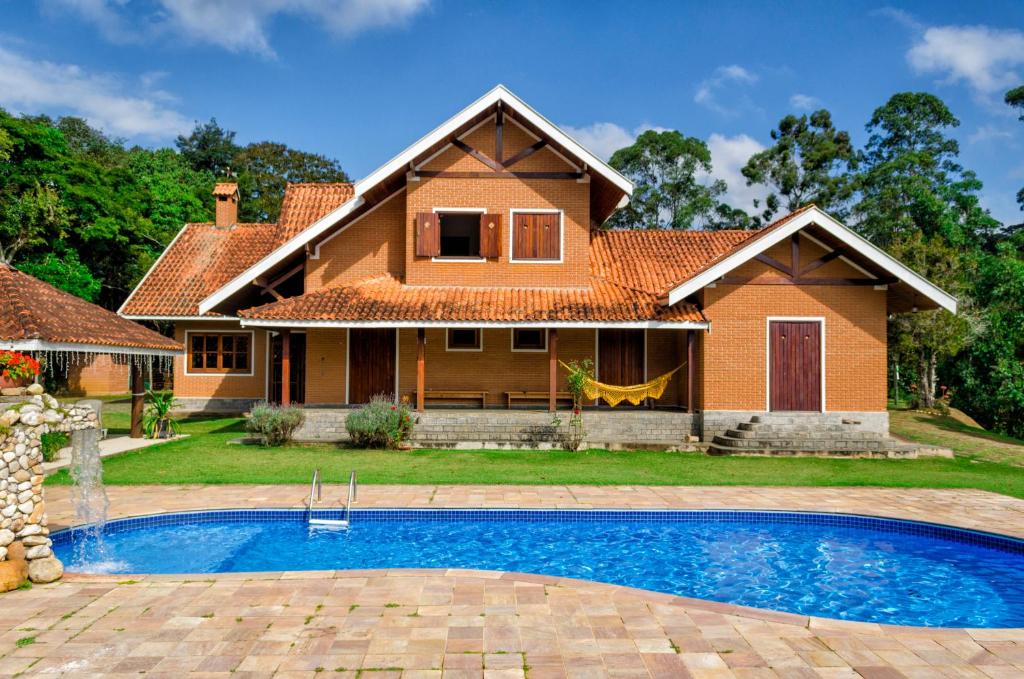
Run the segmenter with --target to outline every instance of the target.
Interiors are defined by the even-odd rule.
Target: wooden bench
[[[539,400],[548,401],[550,394],[546,391],[505,391],[508,409],[512,407],[513,401],[535,401]],[[556,400],[567,400],[572,401],[572,396],[570,392],[556,392]]]
[[[488,392],[484,390],[424,390],[424,396],[425,402],[431,400],[479,400],[481,409],[485,407]],[[413,405],[417,404],[417,393],[413,391],[412,398]]]

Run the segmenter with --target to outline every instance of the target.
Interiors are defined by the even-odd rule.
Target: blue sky
[[[941,96],[963,123],[956,131],[964,165],[976,171],[985,184],[983,200],[997,218],[1012,223],[1023,219],[1013,196],[1024,183],[1024,125],[1001,100],[1006,88],[1024,83],[1024,1],[969,3],[941,0],[902,4],[783,2],[548,2],[483,3],[443,0],[0,0],[0,106],[18,112],[82,115],[110,133],[146,145],[168,144],[196,121],[215,117],[245,142],[268,139],[338,158],[352,177],[362,177],[495,84],[501,82],[605,157],[645,128],[671,128],[709,141],[717,175],[728,181],[733,204],[747,208],[758,191],[744,186],[738,171],[749,155],[770,142],[769,132],[783,115],[823,106],[832,111],[836,124],[862,143],[870,113],[896,91],[925,90]]]

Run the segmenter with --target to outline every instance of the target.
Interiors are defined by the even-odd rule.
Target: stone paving
[[[612,677],[779,678],[1024,677],[1024,630],[943,630],[845,622],[756,610],[595,583],[532,575],[477,571],[397,570],[175,576],[71,576],[61,582],[0,597],[0,676],[280,678],[303,677],[530,679]],[[363,486],[358,506],[520,507],[719,507],[845,511],[924,519],[1024,536],[1024,501],[983,492],[900,489],[604,487]],[[301,506],[305,490],[299,486],[110,487],[113,516],[191,508]],[[67,487],[47,487],[51,526],[71,522]],[[332,486],[326,496],[340,499],[345,491]]]

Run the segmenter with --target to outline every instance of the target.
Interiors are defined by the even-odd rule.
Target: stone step
[[[791,431],[808,432],[812,431],[831,432],[842,432],[854,430],[848,425],[836,424],[814,423],[775,424],[748,422],[738,423],[736,428],[743,431],[757,432]]]
[[[736,439],[759,440],[794,439],[798,440],[809,439],[865,440],[879,440],[885,438],[880,433],[854,430],[844,430],[837,432],[814,430],[803,430],[797,431],[780,429],[767,432],[753,432],[742,430],[730,430],[725,431],[725,436]]]
[[[897,442],[882,437],[868,438],[792,438],[755,439],[737,438],[726,435],[718,435],[713,438],[712,445],[721,448],[753,450],[795,450],[804,451],[808,450],[819,451],[834,450],[838,451],[859,450],[867,451],[882,450],[899,447]]]

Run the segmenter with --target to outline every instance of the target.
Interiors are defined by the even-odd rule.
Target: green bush
[[[68,443],[68,433],[57,431],[50,431],[42,434],[40,438],[42,455],[45,462],[50,462],[54,460],[57,453]]]
[[[412,412],[406,403],[396,403],[381,394],[373,397],[369,403],[348,415],[346,422],[346,428],[355,446],[369,448],[396,448],[411,435],[413,424]]]
[[[290,440],[294,432],[302,423],[304,419],[304,413],[301,408],[293,406],[279,406],[266,403],[259,403],[252,407],[246,423],[247,431],[259,437],[263,446],[278,446],[282,445]]]

